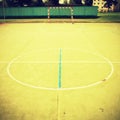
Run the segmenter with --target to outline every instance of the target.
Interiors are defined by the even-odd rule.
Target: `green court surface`
[[[120,113],[120,86],[119,88],[120,80],[120,24],[116,23],[80,23],[76,24],[66,23],[61,24],[61,23],[15,23],[5,23],[0,25],[0,120],[119,120],[120,118],[119,111]]]

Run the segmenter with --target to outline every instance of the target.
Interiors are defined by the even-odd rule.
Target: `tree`
[[[59,0],[53,0],[53,5],[58,6],[59,4]]]
[[[104,7],[108,8],[108,12],[109,10],[110,9],[112,5],[117,5],[118,1],[117,3],[117,0],[103,0],[107,3],[104,4]]]
[[[88,6],[92,6],[93,4],[93,0],[85,0],[85,5]]]
[[[50,6],[58,6],[59,4],[59,0],[46,0],[45,3],[45,5]]]
[[[31,2],[31,0],[19,0],[20,7],[21,6],[30,6]]]
[[[78,5],[82,5],[82,4],[81,0],[74,0],[74,3]]]
[[[32,7],[37,6],[44,6],[44,2],[43,4],[42,0],[31,0],[30,6],[34,6]]]
[[[0,0],[0,7],[8,7],[8,4],[7,4],[6,0]]]

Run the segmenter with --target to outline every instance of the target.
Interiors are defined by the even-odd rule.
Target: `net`
[[[0,0],[0,21],[3,22],[9,22],[10,19],[17,19],[23,18],[27,20],[26,18],[48,18],[49,21],[49,18],[69,18],[71,23],[71,19],[73,23],[73,18],[80,17],[96,17],[97,15],[97,6],[83,6],[85,7],[78,5],[50,5],[40,4],[42,3],[37,4],[30,2],[31,3],[23,1],[25,2],[21,2],[21,0]],[[8,17],[9,19],[9,20],[7,19]]]

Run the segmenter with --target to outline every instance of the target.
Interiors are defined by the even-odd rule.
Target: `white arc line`
[[[69,63],[67,64],[72,63],[70,64],[79,63],[87,63],[90,64],[88,63],[92,64],[90,63],[94,64],[98,64],[107,63],[104,61],[84,61],[86,60],[80,61],[74,61],[70,60],[72,61],[62,61],[62,63],[67,63],[65,64]],[[13,63],[18,63],[23,64],[21,63],[30,64],[40,64],[44,63],[42,64],[47,63],[59,63],[59,61],[18,61]],[[0,61],[0,64],[8,64],[11,62],[9,61]],[[120,64],[120,61],[111,61],[112,64]]]
[[[92,54],[104,59],[106,62],[107,63],[110,65],[111,69],[111,70],[107,77],[100,81],[87,85],[77,87],[65,88],[50,88],[44,87],[36,86],[22,82],[19,80],[18,80],[11,74],[10,69],[12,64],[16,62],[15,61],[22,57],[23,56],[19,56],[13,59],[13,60],[9,62],[7,68],[7,72],[10,78],[20,84],[24,86],[25,86],[38,89],[47,90],[74,90],[79,89],[86,88],[90,87],[95,86],[103,82],[108,80],[112,75],[114,71],[114,67],[111,61],[105,57],[97,53],[92,53],[88,52],[86,53]],[[56,60],[57,64],[59,61],[57,62]],[[65,62],[68,63],[68,61]],[[84,61],[87,62],[89,61]],[[75,62],[74,60],[73,62]]]

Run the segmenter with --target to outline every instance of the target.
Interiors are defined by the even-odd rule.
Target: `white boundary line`
[[[70,60],[72,61],[62,61],[63,65],[65,62],[65,64],[69,63],[67,64],[72,64],[79,63],[77,64],[82,63],[87,63],[90,64],[88,63],[92,64],[90,63],[94,64],[98,64],[107,63],[103,61],[81,61],[83,60],[79,61],[74,61]],[[51,64],[54,63],[52,64],[56,63],[60,63],[57,61],[17,61],[19,62],[15,62],[13,63],[18,63],[23,64],[21,63],[32,64],[38,64],[51,63]],[[10,61],[0,61],[0,64],[6,64],[10,63]],[[120,61],[111,61],[112,64],[120,64]]]
[[[22,82],[18,80],[11,74],[10,69],[11,65],[14,63],[15,63],[16,60],[22,57],[24,56],[19,56],[15,58],[11,61],[9,62],[7,68],[7,72],[10,78],[20,84],[24,86],[25,86],[37,89],[48,90],[74,90],[79,89],[86,88],[98,85],[99,84],[108,80],[112,75],[114,71],[114,67],[111,61],[105,57],[97,53],[91,53],[87,51],[83,51],[81,52],[86,52],[90,54],[92,54],[104,59],[110,66],[111,68],[111,70],[107,77],[100,81],[87,85],[78,87],[64,88],[49,88],[36,86]],[[72,48],[71,50],[73,50]],[[67,62],[68,64],[68,61]]]

